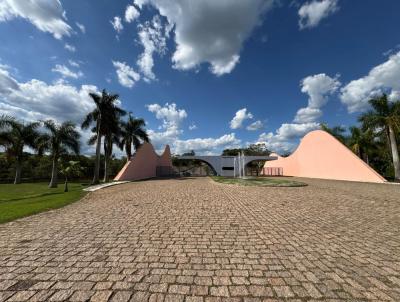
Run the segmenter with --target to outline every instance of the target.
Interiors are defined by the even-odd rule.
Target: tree
[[[79,161],[68,161],[67,165],[61,162],[59,163],[61,168],[60,171],[60,173],[64,175],[65,179],[64,188],[64,192],[68,192],[68,180],[70,177],[74,177],[81,176],[84,169],[83,166],[82,168]]]
[[[348,147],[359,157],[364,160],[369,165],[369,156],[371,152],[374,147],[374,135],[371,129],[364,130],[357,127],[353,126],[349,128],[350,131],[350,135],[347,140]]]
[[[10,116],[2,115],[0,118],[0,141],[1,145],[5,148],[6,152],[8,158],[15,158],[15,177],[14,184],[18,184],[21,183],[21,177],[22,163],[25,157],[24,151],[24,147],[29,147],[36,150],[37,146],[38,140],[41,136],[37,129],[41,124],[37,122],[33,122],[27,123],[21,122]]]
[[[123,115],[125,114],[125,111],[118,107],[117,102],[119,96],[116,94],[108,94],[104,88],[101,95],[96,93],[89,93],[90,96],[95,103],[96,107],[93,111],[87,114],[81,126],[83,130],[89,128],[91,124],[95,122],[96,136],[96,158],[95,163],[94,174],[92,184],[99,184],[100,160],[101,144],[102,134],[102,130],[101,126],[103,122],[105,125],[111,121],[109,120],[114,118],[116,113]]]
[[[121,142],[125,150],[127,157],[127,161],[131,160],[132,154],[132,144],[136,151],[143,142],[149,142],[149,138],[147,133],[145,129],[146,124],[144,120],[140,118],[135,118],[129,113],[127,122],[122,122],[122,140]]]
[[[359,120],[363,125],[363,129],[369,129],[378,135],[382,135],[386,138],[391,150],[392,160],[394,171],[395,180],[400,181],[400,164],[397,141],[396,140],[396,136],[400,129],[400,101],[392,102],[389,101],[385,93],[381,97],[374,98],[369,101],[372,109],[366,113],[360,116]]]
[[[110,173],[109,169],[109,165],[112,156],[113,146],[115,144],[122,150],[123,147],[121,142],[122,134],[121,116],[126,112],[113,111],[115,112],[109,112],[106,119],[104,119],[102,123],[100,132],[103,137],[104,135],[104,141],[103,145],[104,149],[104,176],[103,181],[108,183]],[[97,140],[96,127],[92,128],[92,130],[95,134],[89,139],[88,143],[91,145],[95,144]]]
[[[322,123],[321,125],[320,123],[321,130],[323,130],[327,132],[333,136],[337,139],[344,144],[346,144],[346,138],[345,136],[346,128],[342,126],[336,126],[332,128],[328,127],[328,125],[324,123]]]
[[[48,133],[44,134],[40,140],[42,141],[41,146],[44,150],[48,150],[52,159],[52,169],[51,180],[49,184],[49,188],[56,188],[58,183],[58,162],[61,155],[68,153],[69,150],[75,153],[75,154],[79,154],[80,148],[80,142],[79,144],[80,134],[76,130],[75,124],[70,121],[67,121],[59,125],[52,120],[47,120],[43,122],[44,126]]]

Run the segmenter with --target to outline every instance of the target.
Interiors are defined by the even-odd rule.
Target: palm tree
[[[41,136],[37,129],[41,124],[37,122],[33,122],[27,123],[21,122],[10,116],[2,115],[0,118],[0,144],[4,147],[6,151],[7,157],[15,159],[15,177],[14,184],[18,184],[21,183],[21,178],[22,162],[24,158],[24,147],[29,147],[33,149],[37,149],[38,141]]]
[[[400,129],[400,101],[392,102],[389,101],[385,93],[381,96],[370,100],[369,102],[372,107],[372,110],[360,116],[359,121],[362,122],[365,129],[370,129],[375,133],[380,134],[384,134],[390,147],[394,169],[395,179],[399,181],[400,179],[400,163],[396,135]]]
[[[64,188],[64,192],[68,192],[68,178],[71,177],[76,176],[81,176],[84,169],[83,166],[82,168],[79,161],[70,161],[66,163],[65,164],[61,162],[60,164],[61,168],[60,170],[61,174],[63,174],[65,178]]]
[[[374,147],[374,141],[375,137],[373,132],[369,129],[364,130],[354,126],[349,128],[350,132],[350,136],[348,139],[348,146],[356,155],[364,160],[369,165],[369,155]]]
[[[61,156],[66,153],[70,150],[76,154],[79,154],[80,146],[79,140],[81,135],[76,131],[76,125],[70,121],[67,121],[59,125],[58,125],[52,120],[47,120],[43,122],[44,126],[48,133],[44,134],[41,140],[42,142],[41,147],[46,150],[50,151],[50,155],[52,159],[52,173],[51,180],[49,184],[49,188],[56,188],[58,183],[58,161]]]
[[[121,142],[125,149],[127,157],[127,161],[131,160],[132,154],[132,144],[136,151],[140,146],[142,142],[149,142],[149,136],[144,128],[146,124],[144,120],[140,118],[135,118],[129,113],[127,122],[122,122],[122,127],[123,137]]]
[[[346,138],[344,134],[346,131],[346,129],[342,126],[336,126],[332,128],[328,127],[328,125],[323,123],[321,125],[320,123],[321,130],[323,130],[327,132],[333,136],[337,139],[344,144],[345,144],[346,140]]]
[[[110,116],[106,121],[103,121],[100,132],[103,137],[104,135],[104,144],[103,142],[105,159],[104,166],[104,177],[103,181],[108,183],[109,179],[109,163],[112,157],[113,145],[116,144],[122,151],[121,137],[122,133],[121,128],[120,114],[115,112],[114,116]],[[88,144],[92,145],[96,143],[97,137],[96,129],[92,127],[92,132],[96,133],[89,139]]]
[[[99,182],[100,161],[101,143],[102,136],[101,129],[102,123],[107,124],[107,121],[112,120],[116,114],[124,115],[125,111],[118,107],[117,102],[119,96],[116,94],[108,94],[104,88],[101,95],[96,93],[89,93],[96,106],[96,108],[86,116],[81,126],[84,130],[85,129],[89,128],[92,123],[96,123],[95,130],[96,128],[96,150],[95,169],[92,184],[98,184]]]

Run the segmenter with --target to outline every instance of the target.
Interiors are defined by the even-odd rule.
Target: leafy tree
[[[400,164],[397,141],[396,138],[400,129],[400,101],[394,102],[389,101],[385,93],[381,96],[370,100],[369,102],[372,108],[369,112],[362,114],[359,119],[365,129],[369,129],[378,135],[382,135],[386,138],[391,150],[392,160],[394,171],[394,176],[397,181],[400,181]]]
[[[337,139],[344,144],[346,144],[346,138],[345,134],[346,132],[346,128],[342,126],[336,126],[332,128],[328,127],[328,125],[324,123],[322,123],[321,125],[320,123],[321,130],[323,130],[327,132],[333,136]]]
[[[78,154],[80,150],[80,142],[79,144],[80,134],[76,130],[75,124],[69,121],[65,122],[61,124],[57,124],[52,120],[47,120],[43,122],[44,127],[47,131],[40,140],[41,142],[40,147],[45,149],[49,151],[52,159],[52,169],[51,180],[49,184],[49,188],[56,188],[58,183],[58,165],[60,157],[70,151],[75,152],[73,153]]]
[[[60,173],[64,175],[65,179],[64,188],[64,192],[68,192],[68,179],[72,177],[77,177],[81,176],[84,170],[83,166],[82,168],[79,161],[69,161],[65,164],[60,161],[60,165],[61,169],[60,168]]]
[[[37,130],[41,123],[36,122],[32,122],[28,123],[21,122],[12,117],[3,115],[0,118],[0,144],[4,147],[6,151],[7,157],[15,159],[15,177],[14,184],[18,184],[21,183],[21,176],[22,164],[25,157],[24,147],[29,147],[33,149],[37,149],[38,138],[39,139],[41,135]]]
[[[89,94],[97,107],[91,112],[87,114],[81,126],[84,130],[85,129],[89,128],[92,123],[96,124],[95,128],[96,130],[96,158],[95,163],[94,174],[92,184],[99,184],[100,166],[100,159],[102,132],[102,124],[106,125],[110,123],[111,120],[115,120],[116,114],[121,115],[125,114],[125,111],[118,107],[118,103],[117,103],[119,96],[116,94],[108,94],[104,88],[101,95],[96,93],[91,93]]]
[[[374,147],[374,133],[369,129],[364,131],[357,127],[353,126],[349,128],[350,132],[350,136],[347,140],[348,146],[358,157],[362,158],[365,162],[369,164],[369,157]]]
[[[147,133],[145,129],[146,124],[144,120],[140,118],[135,118],[129,113],[127,122],[122,122],[122,140],[121,142],[125,150],[128,162],[132,156],[132,144],[136,151],[140,146],[142,142],[149,142],[149,138]]]
[[[236,156],[242,153],[242,152],[247,156],[269,156],[271,152],[268,149],[264,143],[260,143],[262,144],[252,144],[245,148],[224,149],[222,153],[223,156]]]

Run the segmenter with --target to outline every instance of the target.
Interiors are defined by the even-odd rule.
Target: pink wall
[[[284,176],[293,176],[315,178],[356,181],[367,182],[385,182],[385,179],[375,171],[339,141],[327,132],[320,130],[316,130],[309,133],[302,139],[300,144],[295,152],[287,158],[280,157],[276,160],[266,162],[265,167],[282,167]]]
[[[171,154],[169,146],[167,145],[164,152],[160,158],[155,151],[153,146],[149,143],[144,143],[138,150],[129,162],[128,161],[125,165],[114,179],[115,181],[119,181],[130,180],[128,181],[146,179],[156,177],[157,167],[160,166],[167,166],[172,168]]]

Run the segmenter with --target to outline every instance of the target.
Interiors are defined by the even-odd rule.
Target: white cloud
[[[338,77],[332,78],[323,73],[304,78],[301,82],[301,91],[309,95],[308,106],[304,108],[299,109],[295,117],[294,121],[297,123],[307,123],[314,122],[323,115],[320,109],[326,104],[328,100],[328,96],[336,92],[341,85],[337,78]]]
[[[171,146],[172,152],[180,154],[194,149],[197,152],[209,154],[219,152],[220,154],[221,149],[238,146],[240,144],[240,140],[236,138],[234,133],[222,135],[220,138],[197,138],[185,140],[181,139],[180,136],[183,132],[180,127],[183,120],[187,118],[186,110],[177,108],[176,103],[167,103],[163,106],[156,104],[146,105],[149,111],[155,114],[156,118],[162,122],[162,124],[158,131],[150,129],[148,131],[150,139],[156,150],[161,151],[167,143]]]
[[[113,20],[109,22],[112,24],[112,25],[115,31],[117,31],[117,33],[120,33],[123,29],[124,28],[122,22],[121,17],[117,16],[115,16]]]
[[[135,4],[140,8],[144,5],[153,5],[168,21],[170,28],[174,27],[175,36],[176,49],[172,57],[173,66],[180,70],[197,69],[201,63],[209,63],[211,72],[219,76],[231,72],[235,67],[239,61],[241,50],[245,41],[250,35],[254,28],[261,23],[263,13],[264,13],[273,6],[274,0],[254,0],[250,1],[230,0],[205,0],[199,1],[177,0],[135,0]]]
[[[189,130],[196,130],[198,128],[197,125],[195,125],[194,123],[189,126]]]
[[[290,124],[286,123],[282,124],[280,128],[278,128],[275,134],[271,132],[267,133],[263,133],[259,136],[258,143],[265,143],[268,149],[274,152],[283,153],[293,151],[296,145],[295,140],[303,136],[309,132],[320,128],[319,123]]]
[[[318,74],[304,78],[301,82],[301,91],[309,96],[307,107],[299,109],[294,119],[294,123],[284,123],[275,132],[263,133],[259,136],[257,143],[265,143],[269,150],[280,153],[284,153],[293,151],[297,144],[298,139],[302,137],[309,132],[320,128],[318,121],[322,114],[321,108],[326,104],[328,100],[327,97],[337,91],[341,84],[336,77],[332,78],[324,74]]]
[[[310,28],[318,26],[322,19],[323,19],[334,13],[339,9],[338,4],[338,0],[313,0],[304,4],[299,8],[298,14],[300,18],[299,23],[300,29]]]
[[[149,111],[153,113],[155,113],[157,119],[161,120],[163,124],[163,128],[167,129],[173,127],[179,127],[182,121],[187,117],[187,112],[183,109],[178,109],[175,103],[167,103],[163,106],[158,105],[160,104],[151,104],[146,106]]]
[[[91,92],[98,92],[97,86],[82,85],[80,89],[70,85],[62,84],[56,84],[50,85],[42,81],[34,79],[27,82],[21,83],[16,80],[5,70],[0,68],[0,113],[15,115],[18,118],[29,120],[51,118],[57,119],[59,121],[72,120],[80,123],[84,115],[94,108],[94,104],[87,93]]]
[[[262,121],[258,120],[254,122],[248,126],[247,127],[246,129],[250,131],[256,131],[262,129],[264,126]]]
[[[238,129],[242,127],[244,121],[248,119],[252,119],[253,117],[252,113],[248,112],[247,113],[247,108],[244,108],[237,111],[234,117],[231,121],[230,124],[230,128],[233,129]]]
[[[116,69],[116,71],[118,78],[120,84],[125,87],[132,88],[136,82],[140,80],[140,75],[136,72],[135,72],[133,68],[129,66],[124,62],[114,61],[112,61],[114,66]]]
[[[322,110],[315,108],[306,107],[298,110],[294,119],[294,122],[299,123],[307,123],[314,122],[319,119],[322,115],[323,114]]]
[[[153,54],[158,53],[162,55],[166,52],[166,38],[160,18],[156,15],[151,22],[148,21],[138,26],[139,30],[139,38],[144,50],[137,61],[137,65],[144,76],[144,80],[147,81],[155,80],[156,77],[153,71],[154,61]]]
[[[66,49],[71,52],[76,52],[76,47],[67,43],[66,43],[64,47]]]
[[[221,154],[220,150],[227,148],[232,148],[240,146],[241,141],[235,137],[235,133],[229,133],[231,134],[226,134],[218,138],[199,138],[184,140],[177,140],[174,145],[174,153],[181,154],[193,150],[200,153],[213,154]]]
[[[132,22],[139,17],[140,13],[139,12],[136,8],[136,7],[132,5],[128,5],[125,12],[125,20],[127,23],[131,23]]]
[[[86,27],[82,24],[78,22],[76,22],[76,25],[80,30],[84,35],[86,32]]]
[[[5,22],[19,17],[27,20],[40,30],[44,32],[50,32],[56,39],[60,39],[64,36],[70,36],[72,29],[66,22],[66,14],[59,0],[47,1],[49,0],[27,0],[23,1],[19,0],[2,0],[0,3],[0,22]]]
[[[70,78],[77,79],[82,77],[83,75],[84,74],[80,71],[75,72],[69,69],[67,66],[58,64],[51,70],[54,72],[60,73],[64,78],[68,77]]]
[[[19,119],[30,121],[53,119],[60,123],[69,119],[79,126],[86,114],[94,109],[94,103],[89,94],[90,92],[99,93],[98,87],[91,85],[83,85],[79,88],[73,86],[61,81],[54,84],[48,84],[42,81],[35,79],[25,82],[19,82],[6,70],[0,67],[0,115],[3,114],[11,115]],[[93,154],[94,150],[93,147],[87,145],[86,142],[90,135],[90,130],[85,131],[79,130],[82,135],[82,154]]]
[[[76,61],[70,59],[69,61],[68,59],[69,64],[73,67],[78,68],[80,67],[80,64]]]
[[[394,96],[400,92],[400,52],[393,55],[385,62],[375,67],[365,76],[359,79],[351,81],[351,82],[341,89],[341,96],[340,96],[342,103],[346,105],[350,113],[363,111],[369,108],[368,102],[371,97],[386,92]]]

